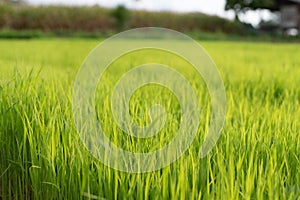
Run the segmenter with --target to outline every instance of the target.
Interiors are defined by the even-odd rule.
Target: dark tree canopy
[[[266,9],[273,10],[277,9],[280,2],[282,2],[282,0],[226,0],[226,4],[225,9],[228,10],[232,10],[230,9],[237,10],[241,10],[239,11],[247,10]]]
[[[278,10],[279,6],[285,0],[226,0],[225,10],[234,10],[234,11],[236,15],[236,19],[238,19],[238,14],[249,10],[266,9],[270,10],[271,11]]]
[[[278,3],[278,0],[226,0],[226,4],[225,9],[228,10],[232,10],[230,9],[236,10],[236,9],[240,10],[251,9],[249,10],[264,9],[268,9],[272,10],[276,8]]]

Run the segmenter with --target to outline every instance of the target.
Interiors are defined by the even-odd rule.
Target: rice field
[[[89,153],[78,136],[72,111],[72,99],[73,85],[78,71],[83,61],[90,51],[102,41],[95,39],[52,39],[18,40],[0,40],[0,199],[248,199],[300,199],[300,55],[300,44],[284,43],[257,43],[218,41],[199,41],[215,62],[218,67],[226,88],[227,106],[226,121],[220,137],[216,145],[206,157],[199,158],[200,147],[209,123],[210,109],[210,102],[205,83],[189,64],[174,55],[169,55],[171,59],[166,60],[164,54],[149,50],[138,51],[116,60],[109,69],[98,86],[95,94],[97,115],[104,131],[115,144],[130,151],[141,152],[153,151],[168,143],[178,128],[180,117],[180,106],[171,92],[158,85],[149,85],[134,93],[130,101],[130,113],[136,123],[142,125],[148,124],[150,120],[147,112],[150,105],[163,104],[168,114],[165,126],[155,138],[137,139],[123,134],[114,121],[110,106],[110,93],[121,74],[138,65],[155,61],[174,67],[189,80],[199,98],[201,122],[195,139],[188,150],[177,161],[166,167],[157,171],[145,173],[128,173],[115,170],[104,165]]]

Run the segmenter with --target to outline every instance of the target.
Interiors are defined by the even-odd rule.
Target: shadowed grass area
[[[98,114],[107,135],[111,135],[116,144],[135,151],[156,149],[160,142],[155,140],[137,141],[123,137],[109,112],[109,100],[104,91],[114,84],[114,74],[118,74],[140,63],[147,62],[154,56],[160,61],[164,61],[184,73],[195,88],[202,108],[201,115],[201,122],[196,139],[186,153],[177,161],[164,169],[154,172],[142,174],[132,174],[116,171],[105,166],[91,156],[80,141],[73,121],[72,108],[72,88],[76,73],[88,52],[98,44],[98,40],[71,39],[43,39],[30,41],[14,40],[1,40],[0,69],[1,73],[0,94],[0,195],[2,199],[124,199],[300,199],[300,139],[299,135],[300,121],[300,78],[300,50],[299,46],[290,44],[247,43],[235,42],[200,42],[207,50],[215,61],[224,80],[227,94],[227,110],[226,123],[221,136],[217,144],[207,157],[199,160],[198,155],[203,135],[207,127],[210,110],[206,88],[202,81],[186,63],[175,57],[167,61],[164,56],[158,56],[153,52],[141,52],[122,58],[114,63],[115,68],[108,72],[99,86],[95,98],[99,100]],[[177,126],[178,103],[171,93],[157,86],[148,86],[135,93],[131,103],[132,113],[135,121],[144,125],[148,120],[144,110],[153,103],[162,103],[170,113],[166,127],[160,137],[162,143],[169,140]],[[155,96],[158,91],[161,95]]]

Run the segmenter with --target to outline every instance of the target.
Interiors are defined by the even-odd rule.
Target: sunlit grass
[[[300,49],[298,45],[286,44],[245,43],[235,42],[201,42],[215,61],[224,80],[227,94],[227,110],[226,123],[221,136],[215,148],[203,159],[197,158],[202,140],[202,136],[207,127],[206,121],[209,117],[209,102],[206,89],[200,77],[190,71],[185,63],[175,58],[165,62],[163,57],[155,57],[185,74],[196,90],[202,110],[199,134],[189,149],[178,161],[159,171],[142,174],[132,174],[116,171],[103,165],[89,154],[79,139],[73,120],[72,109],[72,88],[76,73],[86,55],[99,42],[95,40],[53,40],[7,41],[0,41],[1,52],[0,59],[1,80],[0,85],[0,173],[1,199],[94,199],[98,198],[115,199],[300,199],[300,139],[299,135],[300,123],[300,67]],[[176,121],[180,118],[178,103],[172,94],[165,89],[157,86],[148,86],[135,93],[131,102],[132,114],[137,123],[144,124],[149,122],[145,110],[153,103],[162,103],[170,113],[166,126],[156,139],[139,141],[123,135],[114,122],[109,110],[109,98],[104,91],[114,86],[114,78],[123,71],[141,63],[151,61],[151,53],[140,52],[138,56],[121,59],[114,64],[119,70],[111,69],[104,78],[103,85],[99,85],[96,97],[99,106],[98,115],[102,119],[101,123],[107,135],[111,135],[115,143],[125,148],[144,151],[159,148],[160,142],[168,142],[178,125]]]

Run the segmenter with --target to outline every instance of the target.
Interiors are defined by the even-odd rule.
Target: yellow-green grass
[[[0,106],[0,199],[102,199],[278,199],[300,199],[300,139],[299,135],[300,121],[300,46],[293,44],[247,43],[239,42],[201,42],[217,65],[223,78],[226,89],[227,101],[227,109],[226,122],[218,143],[208,156],[202,159],[198,158],[199,151],[203,136],[208,125],[209,111],[209,98],[204,83],[188,64],[176,57],[166,60],[164,56],[157,56],[157,52],[143,51],[118,59],[111,67],[99,85],[96,95],[100,122],[107,135],[118,145],[126,149],[137,151],[143,151],[156,149],[165,144],[174,136],[180,115],[178,103],[169,91],[156,85],[143,88],[132,96],[130,107],[135,123],[148,124],[147,108],[154,103],[163,104],[169,113],[166,126],[156,139],[137,140],[122,134],[113,120],[109,107],[110,101],[107,89],[112,89],[117,77],[125,71],[139,64],[152,61],[153,57],[159,62],[163,62],[172,66],[185,75],[195,88],[202,109],[201,122],[196,139],[186,153],[176,162],[165,168],[151,173],[133,174],[116,171],[105,166],[90,155],[79,139],[74,123],[72,112],[72,87],[78,70],[86,55],[101,41],[78,39],[43,39],[39,40],[0,40]]]

